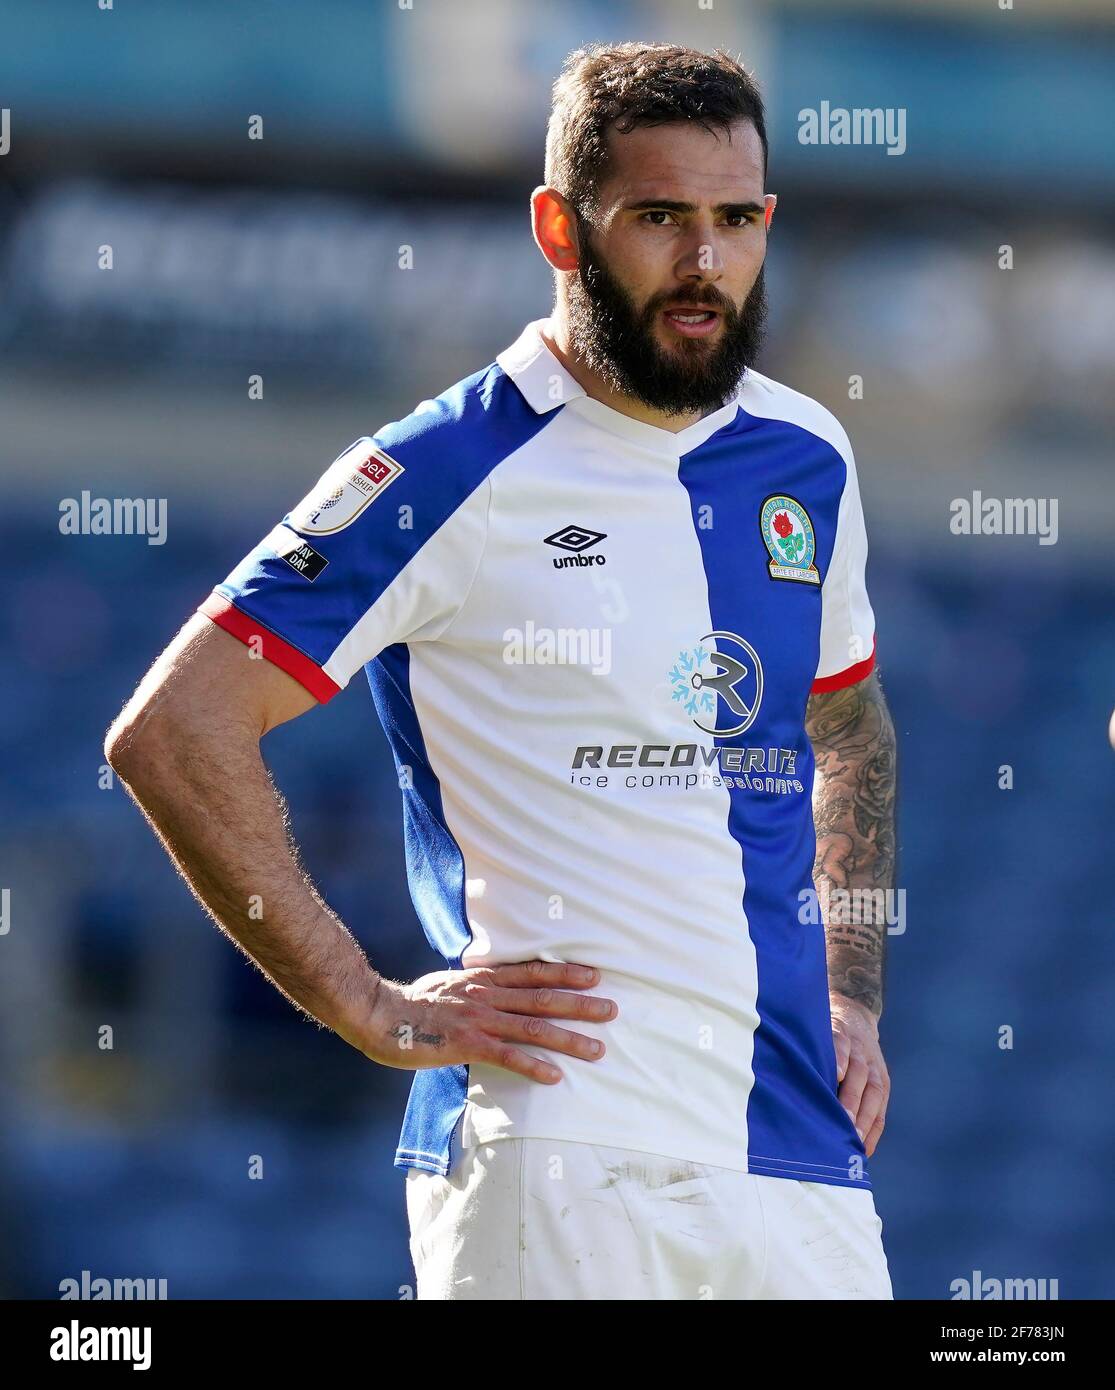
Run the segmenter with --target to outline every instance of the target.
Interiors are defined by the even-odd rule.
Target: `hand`
[[[515,964],[433,972],[408,985],[379,979],[373,1001],[370,1024],[360,1049],[373,1060],[396,1068],[417,1069],[463,1063],[487,1063],[545,1084],[554,1084],[563,1078],[559,1068],[522,1050],[517,1044],[551,1049],[588,1061],[600,1060],[606,1051],[602,1042],[548,1022],[557,1018],[602,1022],[614,1018],[619,1009],[613,1000],[568,991],[585,990],[599,983],[599,970],[587,966],[533,960]]]
[[[830,995],[830,1002],[839,1087],[838,1098],[850,1116],[864,1144],[866,1156],[872,1156],[882,1135],[890,1090],[890,1080],[879,1042],[877,1018],[862,1003],[835,993]]]

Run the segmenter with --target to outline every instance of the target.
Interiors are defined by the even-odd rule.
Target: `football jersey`
[[[863,1145],[838,1099],[823,927],[814,896],[813,752],[803,724],[808,696],[861,681],[873,668],[875,622],[865,586],[866,536],[852,450],[839,422],[817,402],[749,369],[734,400],[677,433],[640,421],[589,397],[546,344],[537,320],[489,366],[346,449],[309,492],[210,595],[200,610],[327,701],[363,667],[399,773],[410,893],[427,939],[452,969],[538,959],[595,965],[619,1015],[608,1022],[557,1022],[606,1043],[599,1062],[528,1047],[562,1069],[563,1080],[548,1086],[484,1063],[416,1070],[395,1163],[446,1174],[456,1146],[513,1136],[581,1141],[782,1177],[838,1184],[869,1184]]]

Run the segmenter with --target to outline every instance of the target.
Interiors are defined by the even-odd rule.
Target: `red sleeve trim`
[[[874,637],[872,651],[868,658],[834,675],[816,679],[812,685],[810,694],[829,693],[855,684],[866,678],[871,672],[875,664],[876,652]]]
[[[262,655],[270,662],[286,672],[306,688],[319,702],[324,703],[333,698],[342,688],[327,675],[321,667],[258,621],[248,615],[219,593],[213,592],[197,609],[224,630],[246,644],[259,638]]]

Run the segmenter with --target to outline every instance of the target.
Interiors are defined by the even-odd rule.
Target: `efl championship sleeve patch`
[[[404,471],[402,465],[365,437],[356,442],[333,463],[306,498],[289,515],[286,524],[305,534],[326,535],[345,529]]]

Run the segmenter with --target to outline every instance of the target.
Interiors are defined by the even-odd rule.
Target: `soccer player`
[[[534,241],[555,273],[555,306],[485,368],[351,446],[216,589],[161,656],[108,734],[106,751],[205,908],[287,997],[374,1061],[416,1072],[395,1163],[404,1170],[419,1298],[558,1299],[839,1299],[892,1297],[866,1163],[883,1130],[889,1083],[878,1040],[885,914],[858,907],[892,885],[895,739],[874,666],[874,618],[865,587],[866,539],[853,454],[843,429],[823,406],[753,370],[764,319],[763,265],[772,210],[762,100],[753,79],[727,54],[631,43],[573,53],[555,87],[543,186],[532,195]],[[382,978],[303,873],[259,751],[262,734],[337,694],[363,666],[400,774],[410,889],[423,929],[447,967],[410,984]]]

